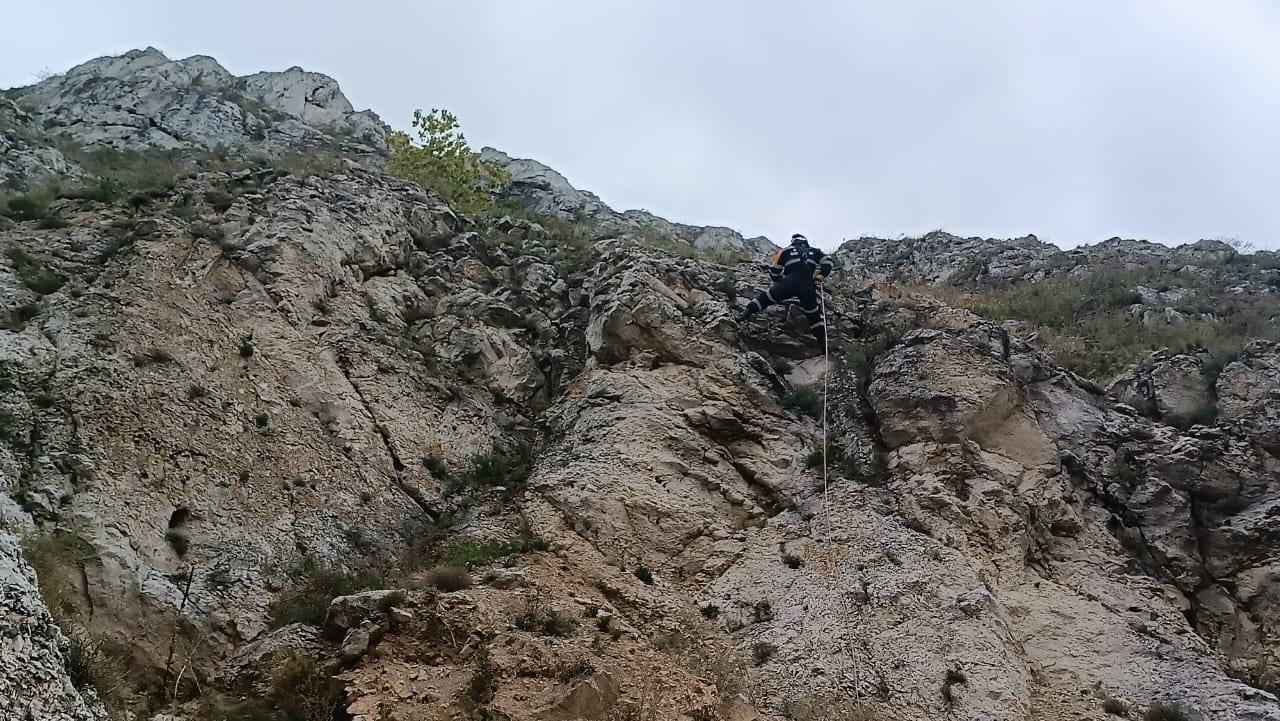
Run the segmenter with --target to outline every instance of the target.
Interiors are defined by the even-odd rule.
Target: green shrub
[[[860,392],[865,393],[871,382],[876,358],[890,349],[898,343],[900,339],[896,334],[888,333],[881,333],[868,340],[856,343],[846,348],[842,360],[842,365],[851,371],[857,380]]]
[[[402,591],[396,590],[388,594],[378,601],[377,608],[380,613],[386,613],[392,609],[404,604],[407,599],[406,594]]]
[[[207,397],[208,393],[206,388],[198,384],[192,384],[188,386],[186,393],[187,400],[196,400],[202,398]]]
[[[518,629],[529,632],[537,632],[543,635],[564,637],[573,635],[577,628],[577,622],[568,616],[555,610],[547,610],[536,600],[530,599],[515,620],[515,625]]]
[[[0,408],[0,440],[15,446],[23,446],[28,443],[27,439],[22,436],[22,429],[20,421],[13,414],[6,410]]]
[[[466,567],[457,565],[441,565],[430,569],[425,576],[425,582],[443,592],[452,592],[471,588],[474,582]]]
[[[1039,344],[1056,362],[1103,387],[1130,365],[1163,347],[1176,354],[1202,348],[1211,356],[1204,373],[1211,388],[1222,366],[1234,359],[1248,339],[1280,339],[1280,330],[1269,320],[1280,312],[1280,299],[1271,294],[1222,295],[1221,288],[1210,285],[1200,297],[1183,301],[1182,310],[1191,314],[1212,313],[1215,319],[1192,318],[1182,322],[1148,324],[1128,313],[1128,306],[1136,300],[1131,291],[1139,283],[1167,288],[1187,284],[1178,272],[1155,266],[1149,268],[1099,271],[1087,276],[1063,274],[1032,283],[991,284],[977,292],[958,295],[936,285],[923,289],[993,320],[1014,319],[1038,325]]]
[[[45,216],[47,209],[47,201],[42,197],[32,194],[13,197],[8,200],[5,214],[14,220],[26,221],[37,220]]]
[[[204,239],[216,244],[220,245],[225,238],[225,233],[219,226],[204,222],[195,222],[191,227],[192,236],[198,239]]]
[[[783,563],[789,568],[794,569],[802,568],[805,564],[803,559],[799,556],[789,553],[784,553],[782,556]]]
[[[67,221],[57,215],[49,214],[41,218],[37,224],[38,229],[58,229],[67,227]]]
[[[295,623],[305,623],[318,626],[323,624],[330,602],[337,597],[384,586],[388,577],[384,569],[368,568],[354,573],[324,566],[311,557],[306,557],[299,565],[289,570],[285,575],[297,582],[294,587],[282,593],[268,608],[269,624],[272,629]]]
[[[823,398],[820,390],[810,385],[791,387],[783,397],[781,403],[783,407],[801,414],[820,419],[823,407]]]
[[[432,455],[427,455],[422,458],[422,465],[437,479],[446,479],[449,475],[449,471],[447,466],[444,461]]]
[[[396,130],[389,134],[387,140],[392,155],[386,170],[392,175],[434,189],[464,212],[471,214],[482,212],[493,206],[491,192],[507,184],[511,178],[504,169],[483,160],[472,150],[459,128],[457,118],[446,110],[434,109],[429,113],[414,112],[412,124],[417,138]]]
[[[224,191],[218,190],[210,190],[205,192],[204,199],[214,210],[220,213],[225,212],[234,204],[235,196]]]
[[[573,634],[577,628],[577,624],[575,620],[555,610],[550,610],[546,615],[541,624],[541,631],[544,635],[565,637]]]
[[[236,701],[215,692],[207,695],[202,699],[202,717],[215,721],[336,721],[344,717],[344,696],[339,687],[315,661],[301,656],[294,656],[287,659],[271,677],[269,691],[264,695]]]
[[[652,585],[654,582],[653,572],[648,568],[644,566],[638,566],[633,572],[636,578],[648,585]]]
[[[474,488],[501,486],[513,489],[521,488],[532,472],[533,456],[532,447],[527,444],[516,444],[507,448],[495,444],[491,451],[474,455],[462,479],[465,484]]]
[[[751,652],[756,666],[762,666],[769,662],[776,654],[778,649],[775,645],[767,642],[757,642],[752,645]]]
[[[272,167],[302,178],[317,177],[328,177],[338,172],[341,166],[341,160],[334,155],[323,151],[319,150],[312,152],[300,152],[292,151],[278,157],[269,162]]]
[[[61,197],[70,199],[87,200],[108,204],[113,203],[124,193],[124,189],[120,182],[112,178],[101,178],[90,184],[59,193]]]
[[[829,471],[833,471],[845,477],[853,479],[867,480],[871,478],[870,470],[864,471],[856,457],[847,455],[840,445],[832,443],[827,446],[827,466]],[[823,447],[820,445],[813,447],[805,459],[805,464],[808,469],[820,469],[823,461]]]
[[[61,626],[67,641],[67,671],[73,686],[79,689],[93,688],[109,711],[116,712],[123,710],[127,665],[128,649],[95,636],[77,622],[64,622]]]
[[[145,192],[155,197],[171,191],[179,178],[190,173],[195,167],[203,165],[211,170],[231,169],[207,153],[152,148],[141,150],[89,149],[69,142],[63,142],[60,147],[66,156],[97,179],[62,195],[68,197],[112,203],[132,193]]]
[[[512,540],[503,541],[473,542],[467,541],[456,543],[450,547],[443,557],[444,562],[449,565],[470,569],[486,565],[496,561],[531,552],[545,550],[548,546],[545,540],[524,532]]]
[[[65,281],[60,275],[44,267],[42,263],[29,254],[26,250],[20,247],[14,247],[6,251],[6,255],[11,262],[18,277],[29,289],[40,295],[49,295],[61,288]]]
[[[713,283],[712,287],[724,295],[728,301],[732,304],[736,302],[738,296],[737,285],[733,276],[727,274],[720,277]]]
[[[135,238],[131,235],[120,235],[109,240],[102,250],[95,257],[95,262],[99,265],[104,265],[110,261],[113,257],[121,251],[133,245]]]
[[[1117,482],[1127,488],[1135,488],[1141,483],[1142,479],[1138,471],[1131,464],[1125,456],[1122,454],[1117,456],[1113,466],[1112,472],[1114,477]]]
[[[823,446],[819,445],[812,448],[806,456],[805,461],[806,468],[812,469],[815,468],[820,468],[823,462],[824,452]],[[828,460],[830,460],[830,453],[828,453]]]
[[[1211,402],[1199,406],[1186,415],[1172,415],[1167,419],[1170,424],[1184,431],[1188,430],[1194,425],[1212,426],[1216,423],[1218,415],[1217,405]]]

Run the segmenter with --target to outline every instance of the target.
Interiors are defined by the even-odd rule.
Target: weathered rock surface
[[[745,238],[736,231],[723,227],[704,227],[675,223],[641,210],[615,211],[590,192],[577,189],[560,173],[534,160],[513,158],[498,150],[486,148],[482,154],[485,159],[506,169],[511,175],[511,185],[502,192],[503,196],[515,200],[532,212],[570,222],[593,225],[606,234],[664,238],[686,244],[699,252],[727,257],[737,256],[754,259],[776,250],[774,244],[765,237]]]
[[[0,186],[11,191],[22,192],[33,190],[42,180],[55,177],[73,179],[80,177],[81,171],[67,160],[59,150],[43,142],[43,130],[37,126],[35,119],[8,99],[0,97]]]
[[[385,126],[370,111],[355,112],[332,78],[294,68],[278,73],[259,73],[242,78],[234,77],[212,58],[200,55],[173,61],[152,47],[115,57],[97,58],[28,87],[9,90],[9,97],[28,111],[46,131],[67,136],[83,145],[122,148],[212,149],[218,146],[271,154],[348,138],[375,149],[385,143]]]
[[[1188,425],[1194,422],[1209,421],[1215,401],[1211,395],[1203,357],[1195,354],[1183,354],[1166,359],[1156,358],[1150,367],[1137,369],[1113,382],[1105,391],[1109,398],[1150,412],[1158,417],[1180,425]]]
[[[1246,346],[1238,361],[1226,367],[1217,382],[1218,409],[1223,420],[1236,424],[1242,433],[1255,439],[1273,455],[1280,457],[1280,391],[1280,343],[1259,341]]]
[[[1100,394],[1011,329],[929,297],[860,279],[893,277],[889,244],[865,239],[844,246],[829,305],[832,334],[845,359],[830,363],[828,474],[821,474],[823,426],[782,380],[817,383],[825,366],[791,310],[773,310],[740,329],[729,319],[760,282],[756,265],[679,257],[637,241],[659,220],[614,212],[532,161],[513,161],[515,195],[556,221],[472,223],[432,195],[353,160],[322,172],[253,167],[181,177],[137,203],[58,198],[51,207],[66,228],[16,218],[0,229],[0,422],[0,520],[10,526],[72,533],[91,548],[73,598],[94,637],[126,645],[137,682],[169,681],[175,657],[186,673],[173,705],[199,719],[211,691],[245,703],[280,703],[282,671],[299,659],[315,661],[307,698],[362,721],[484,714],[486,718],[820,719],[1106,720],[1108,700],[1142,712],[1155,703],[1176,704],[1194,719],[1280,721],[1280,644],[1280,469],[1275,446],[1280,357],[1274,344],[1254,343],[1216,381],[1220,423],[1173,425],[1135,412],[1140,395],[1167,421],[1209,400],[1200,356],[1167,356],[1151,369]],[[144,147],[244,137],[245,107],[202,90],[240,85],[207,57],[174,62],[150,50],[93,62],[19,95],[48,94],[48,116],[91,143]],[[935,233],[903,247],[904,279],[937,282],[966,277],[972,252],[984,251],[974,278],[1045,278],[1100,260],[1122,266],[1149,258],[1201,268],[1235,257],[1214,242],[1174,249],[1116,240],[1066,255],[1029,237],[993,248]],[[16,550],[0,559],[18,657],[0,680],[49,688],[47,718],[79,718],[51,621]],[[327,79],[294,70],[243,80],[280,114],[273,131],[353,132],[362,122]],[[671,225],[671,238],[716,249],[764,250],[732,235]],[[573,247],[556,242],[552,223],[589,222],[597,242]],[[163,116],[170,125],[113,124],[116,101],[127,115]],[[1188,302],[1170,290],[1144,286],[1143,306]]]

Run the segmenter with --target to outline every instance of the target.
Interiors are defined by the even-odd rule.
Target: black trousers
[[[793,299],[798,302],[808,321],[811,332],[820,343],[825,342],[825,322],[819,302],[817,285],[812,279],[800,274],[795,274],[778,280],[768,289],[760,294],[747,305],[744,316],[750,316],[771,305]]]

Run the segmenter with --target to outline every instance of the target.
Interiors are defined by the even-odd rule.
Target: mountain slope
[[[1255,297],[1269,275],[1214,245],[1167,250],[1117,242],[1067,255],[1029,239],[1006,243],[933,237],[900,245],[857,240],[843,246],[827,306],[840,359],[829,368],[830,477],[820,475],[822,362],[796,309],[767,313],[740,329],[730,318],[762,283],[758,264],[685,256],[529,160],[508,194],[531,217],[463,218],[436,194],[382,175],[374,144],[342,144],[323,162],[298,163],[282,129],[245,145],[283,138],[274,161],[253,148],[168,165],[164,136],[102,130],[114,118],[69,80],[50,79],[10,142],[55,157],[38,117],[80,117],[86,144],[138,143],[137,165],[168,167],[171,175],[124,195],[66,191],[38,210],[17,203],[0,223],[0,298],[7,321],[0,333],[0,519],[26,550],[4,554],[2,603],[22,620],[0,675],[1,709],[18,708],[33,677],[45,685],[33,719],[78,718],[97,711],[92,679],[111,712],[187,718],[524,719],[1102,719],[1169,706],[1194,719],[1278,719],[1280,599],[1276,599],[1280,345],[1259,338],[1208,377],[1203,356],[1170,354],[1124,374],[1108,394],[1058,362],[1026,323],[993,321],[933,296],[993,298],[1022,286],[1129,265],[1139,275],[1152,254],[1206,295],[1246,282]],[[189,74],[212,60],[160,61],[145,51],[80,67],[125,68],[146,87],[125,100],[165,118],[192,106]],[[332,83],[291,72],[256,82],[281,99]],[[334,127],[304,107],[282,123]],[[97,651],[79,655],[45,613]],[[956,275],[974,251],[986,258],[983,272]],[[700,230],[674,225],[674,237],[696,246]],[[97,186],[44,162],[68,186]],[[1195,404],[1211,404],[1216,416],[1181,420]],[[47,607],[33,603],[33,566]],[[344,108],[329,92],[315,107]]]

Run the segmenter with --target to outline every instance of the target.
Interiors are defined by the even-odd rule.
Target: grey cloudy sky
[[[335,76],[357,108],[371,107],[393,125],[404,126],[414,107],[447,107],[459,115],[470,140],[545,162],[619,209],[641,207],[679,221],[723,225],[780,239],[799,229],[828,248],[858,234],[894,237],[942,227],[954,233],[1004,237],[1032,233],[1065,247],[1121,235],[1172,243],[1208,237],[1234,237],[1274,249],[1280,241],[1280,4],[1271,0],[923,0],[783,3],[760,0],[611,2],[607,0],[422,2],[118,2],[61,0],[6,8],[9,31],[0,50],[0,86],[27,85],[42,68],[58,71],[97,55],[154,45],[173,57],[209,53],[237,75],[298,65]]]

